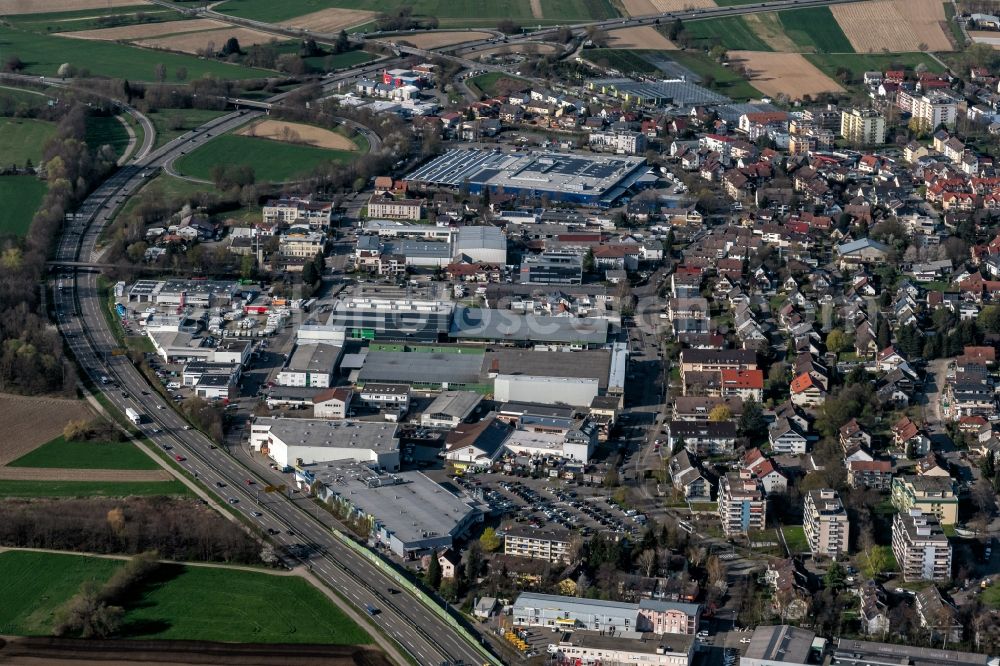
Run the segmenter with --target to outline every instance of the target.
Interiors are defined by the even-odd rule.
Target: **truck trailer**
[[[125,411],[127,416],[132,423],[137,425],[141,423],[142,419],[142,415],[136,410],[134,408],[128,407]]]

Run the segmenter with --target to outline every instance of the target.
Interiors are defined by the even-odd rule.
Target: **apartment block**
[[[936,581],[943,581],[951,578],[952,559],[952,548],[936,516],[926,514],[918,509],[913,509],[907,512],[900,512],[894,518],[892,532],[892,549],[905,581],[927,580]]]
[[[751,531],[764,529],[766,517],[766,500],[762,483],[749,471],[730,472],[719,479],[718,510],[724,532],[729,536],[747,533]]]
[[[863,145],[872,145],[885,143],[886,120],[879,112],[869,109],[854,109],[848,111],[843,111],[841,115],[841,135],[850,142]]]
[[[891,496],[892,502],[900,512],[904,513],[914,509],[920,509],[923,513],[935,516],[942,524],[953,525],[957,522],[958,500],[953,479],[949,477],[908,475],[894,478],[891,487]]]
[[[821,555],[835,558],[848,552],[850,527],[848,516],[837,491],[830,489],[811,490],[806,494],[803,527],[808,544],[813,555]]]
[[[379,196],[373,196],[368,203],[367,212],[367,217],[379,219],[383,218],[390,219],[420,220],[423,215],[423,201],[414,199],[408,199],[396,200],[389,197]]]
[[[560,530],[552,529],[546,530],[523,527],[517,525],[505,530],[504,539],[504,554],[509,555],[543,560],[553,563],[569,563],[569,557],[571,534],[568,530]]]

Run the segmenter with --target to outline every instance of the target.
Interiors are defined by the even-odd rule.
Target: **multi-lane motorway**
[[[66,288],[55,290],[54,301],[58,324],[79,364],[119,411],[131,406],[146,416],[139,429],[157,446],[167,449],[181,467],[224,503],[230,504],[279,545],[309,547],[308,562],[313,574],[362,610],[370,606],[380,611],[369,619],[421,664],[437,664],[462,660],[467,664],[496,663],[494,659],[417,598],[377,566],[333,537],[329,528],[283,494],[265,495],[261,506],[256,503],[259,479],[229,454],[217,448],[197,430],[185,430],[186,422],[150,388],[143,376],[125,357],[111,354],[117,343],[102,312],[95,273],[79,272],[73,277],[60,280]],[[163,164],[196,147],[211,135],[228,131],[262,112],[244,111],[228,114],[178,138],[118,172],[98,188],[79,209],[75,220],[67,223],[57,248],[56,261],[93,260],[98,235],[120,206]],[[102,376],[115,384],[102,384]]]

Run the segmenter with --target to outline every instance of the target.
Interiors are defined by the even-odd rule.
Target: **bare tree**
[[[656,569],[658,560],[656,552],[654,549],[646,549],[638,557],[638,564],[646,577],[651,577]]]

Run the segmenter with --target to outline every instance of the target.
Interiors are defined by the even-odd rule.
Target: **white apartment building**
[[[942,124],[951,127],[955,125],[957,117],[957,101],[950,96],[937,91],[913,98],[911,113],[913,118],[919,121],[922,128],[928,131],[932,131]]]
[[[748,470],[728,473],[719,479],[718,510],[723,529],[727,536],[741,534],[764,529],[766,518],[766,499],[762,483]]]
[[[569,563],[569,555],[571,539],[571,535],[568,530],[558,529],[545,530],[515,525],[507,529],[504,534],[504,554],[514,556],[545,560],[552,563]]]
[[[330,224],[333,204],[329,202],[314,202],[308,198],[290,198],[272,199],[267,201],[263,207],[262,214],[263,220],[266,224],[271,225],[278,223],[292,224],[301,223],[307,224],[311,227],[324,227]]]
[[[606,132],[594,132],[589,135],[588,142],[591,149],[612,152],[619,154],[637,155],[646,149],[646,137],[639,132],[621,131],[608,131]]]
[[[894,518],[892,532],[892,549],[905,581],[929,580],[934,581],[944,581],[951,578],[952,560],[952,548],[937,518],[932,515],[925,514],[919,509],[911,509],[910,511],[897,513]]]
[[[367,217],[374,218],[420,220],[423,215],[423,201],[414,199],[405,199],[397,200],[383,196],[373,196],[369,201],[367,209]]]
[[[279,236],[279,251],[283,257],[312,258],[324,250],[325,242],[325,235],[320,232],[293,232]]]
[[[848,552],[849,538],[849,521],[848,516],[837,491],[830,489],[820,489],[807,492],[805,503],[803,529],[811,551],[815,555],[821,555],[834,558]]]
[[[854,143],[865,145],[881,144],[885,142],[886,121],[882,115],[871,109],[861,109],[855,108],[849,111],[843,111],[841,115],[841,136]]]

